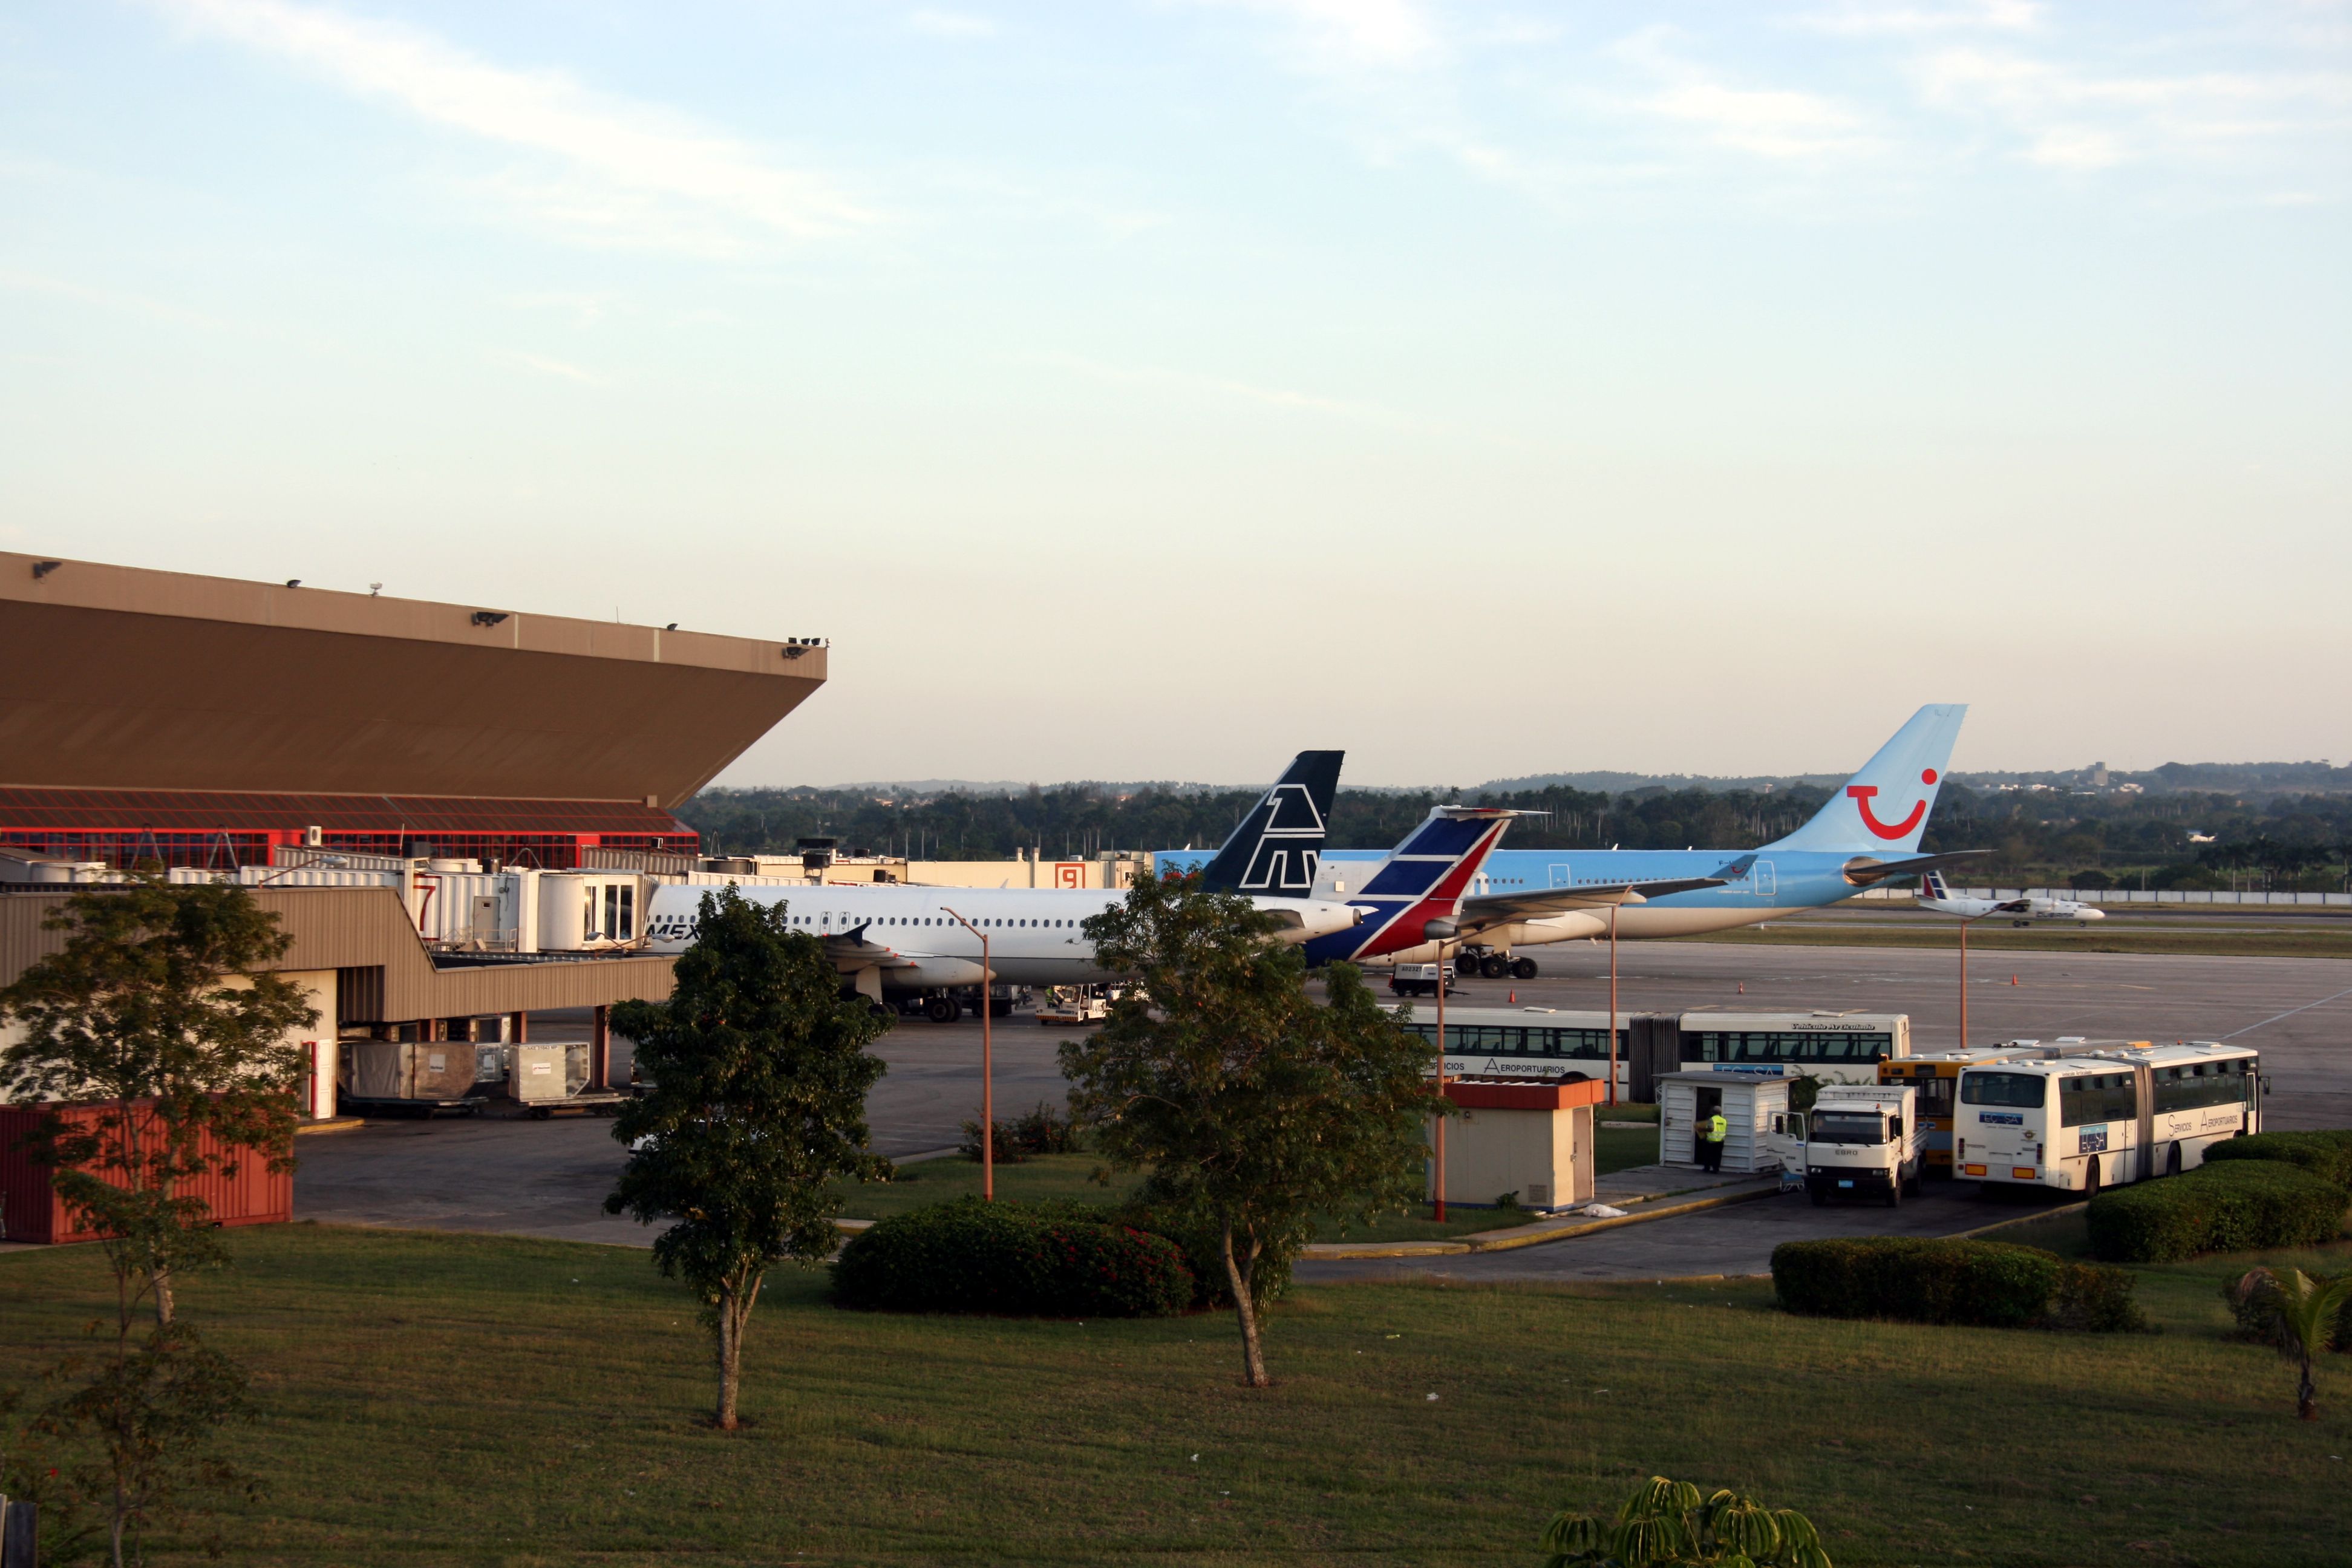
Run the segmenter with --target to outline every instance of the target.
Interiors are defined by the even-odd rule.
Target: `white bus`
[[[2213,1143],[2260,1131],[2263,1085],[2258,1051],[2208,1041],[2157,1047],[2147,1041],[2046,1047],[2040,1058],[1962,1068],[1954,1127],[1955,1174],[1990,1184],[2033,1184],[2082,1192],[2195,1168]]]
[[[1881,1061],[1910,1057],[1908,1016],[1822,1012],[1740,1014],[1705,1012],[1673,1014],[1620,1012],[1617,1016],[1618,1099],[1650,1098],[1656,1077],[1678,1071],[1709,1071],[1760,1076],[1810,1076],[1826,1084],[1875,1085]],[[1447,1075],[1555,1077],[1565,1071],[1598,1079],[1608,1077],[1609,1016],[1605,1011],[1451,1007],[1445,1009],[1444,1069]],[[1413,1007],[1407,1026],[1433,1042],[1437,1010],[1426,1002]]]
[[[1444,1071],[1447,1076],[1556,1078],[1566,1071],[1601,1081],[1608,1079],[1609,1016],[1606,1011],[1567,1011],[1538,1008],[1512,1009],[1447,1006],[1445,1012]],[[1617,1017],[1618,1099],[1629,1099],[1633,1075],[1628,1048],[1635,1015],[1621,1012]],[[1403,1026],[1433,1043],[1436,1030],[1436,1009],[1423,1003]]]
[[[1911,1057],[1908,1015],[1877,1015],[1856,1012],[1743,1013],[1693,1011],[1679,1016],[1677,1070],[1811,1077],[1823,1083],[1873,1085],[1880,1081],[1879,1062]]]

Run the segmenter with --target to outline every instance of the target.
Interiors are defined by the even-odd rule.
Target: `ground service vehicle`
[[[1605,1012],[1457,1007],[1448,1006],[1445,1018],[1444,1070],[1448,1077],[1520,1078],[1555,1079],[1563,1072],[1606,1079],[1609,1067],[1609,1016]],[[1618,1097],[1627,1099],[1633,1080],[1628,1047],[1633,1015],[1618,1015]],[[1419,1010],[1409,1019],[1400,1019],[1404,1027],[1434,1043],[1436,1033],[1434,1008]]]
[[[1916,1194],[1924,1172],[1930,1131],[1918,1111],[1916,1090],[1909,1087],[1832,1085],[1821,1088],[1805,1128],[1805,1185],[1814,1205],[1825,1205],[1832,1196],[1876,1197],[1889,1206],[1897,1206],[1906,1191]]]
[[[1442,986],[1451,992],[1454,976],[1454,967],[1451,963],[1399,964],[1393,967],[1390,979],[1390,987],[1393,994],[1434,996]]]
[[[1884,1085],[1907,1085],[1917,1092],[1919,1119],[1929,1128],[1930,1140],[1927,1157],[1930,1174],[1953,1175],[1954,1119],[1959,1073],[1967,1066],[1983,1065],[2033,1054],[2040,1042],[2015,1041],[1993,1047],[1931,1053],[1920,1057],[1880,1061],[1877,1079]]]
[[[1955,1131],[1958,1173],[1990,1184],[2035,1184],[2090,1194],[2110,1185],[2195,1168],[2217,1142],[2261,1131],[2262,1080],[2258,1051],[2209,1041],[2162,1046],[2133,1042],[2046,1047],[2036,1056],[1962,1068]]]
[[[1101,995],[1088,994],[1084,987],[1054,986],[1047,1001],[1039,1006],[1035,1015],[1037,1023],[1042,1026],[1080,1026],[1107,1020],[1108,1004]]]
[[[1808,1076],[1825,1083],[1874,1084],[1880,1080],[1882,1062],[1910,1058],[1908,1015],[1880,1015],[1826,1011],[1769,1014],[1694,1011],[1681,1015],[1677,1044],[1678,1069]]]

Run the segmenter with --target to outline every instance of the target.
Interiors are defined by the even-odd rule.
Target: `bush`
[[[1776,1290],[1784,1308],[1798,1314],[2004,1327],[2024,1326],[2042,1321],[2064,1268],[2057,1256],[2036,1248],[1996,1242],[1880,1237],[1788,1242],[1775,1247],[1770,1264]]]
[[[1048,1104],[1042,1101],[1030,1112],[1013,1121],[998,1121],[992,1125],[994,1137],[993,1163],[1010,1164],[1024,1163],[1038,1155],[1077,1152],[1081,1146],[1078,1125],[1074,1119],[1059,1114]],[[964,1138],[957,1148],[966,1158],[977,1162],[982,1158],[981,1130],[977,1121],[966,1121],[961,1124]]]
[[[2206,1162],[2271,1161],[2293,1165],[2352,1193],[2352,1131],[2315,1131],[2263,1133],[2225,1141],[2206,1150]]]
[[[2281,1350],[2288,1349],[2285,1327],[2271,1300],[2265,1299],[2265,1292],[2246,1289],[2243,1278],[2222,1280],[2220,1292],[2231,1311],[2241,1337]],[[2352,1352],[2352,1303],[2348,1303],[2338,1315],[2330,1347],[2337,1352]],[[2325,1286],[2342,1277],[2311,1273],[2309,1277],[2315,1285]]]
[[[2114,1262],[2162,1262],[2207,1253],[2324,1244],[2341,1234],[2347,1207],[2346,1190],[2287,1163],[2263,1159],[2232,1159],[2206,1165],[2180,1176],[2147,1182],[2100,1194],[2089,1202],[2086,1216],[2091,1249],[2096,1258]]]
[[[1177,1247],[1193,1279],[1193,1306],[1222,1310],[1233,1307],[1233,1297],[1223,1255],[1222,1232],[1212,1226],[1184,1220],[1173,1211],[1135,1202],[1118,1211],[1118,1220],[1131,1227],[1164,1238]],[[1270,1252],[1261,1256],[1254,1271],[1252,1294],[1258,1306],[1281,1299],[1290,1287],[1293,1258]]]
[[[2156,1330],[2132,1298],[2137,1278],[2127,1269],[2104,1265],[2064,1263],[2040,1321],[2041,1327],[2083,1332],[2152,1332]]]
[[[1106,1223],[1075,1205],[1036,1206],[984,1203],[975,1198],[920,1209],[880,1221],[847,1242],[831,1269],[839,1304],[871,1310],[1087,1318],[1169,1315],[1182,1310],[1195,1298],[1195,1284],[1175,1243],[1121,1224]]]

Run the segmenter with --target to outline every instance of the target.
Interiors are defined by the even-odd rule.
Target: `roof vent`
[[[34,580],[38,581],[58,569],[64,563],[60,561],[52,560],[34,563],[30,572]]]
[[[473,611],[470,618],[473,625],[485,627],[497,626],[509,618],[509,613],[483,610]]]

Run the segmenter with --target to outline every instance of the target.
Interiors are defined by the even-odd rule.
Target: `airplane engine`
[[[926,956],[908,965],[895,965],[880,970],[882,988],[887,991],[922,990],[982,984],[985,973],[977,961],[949,956]]]

